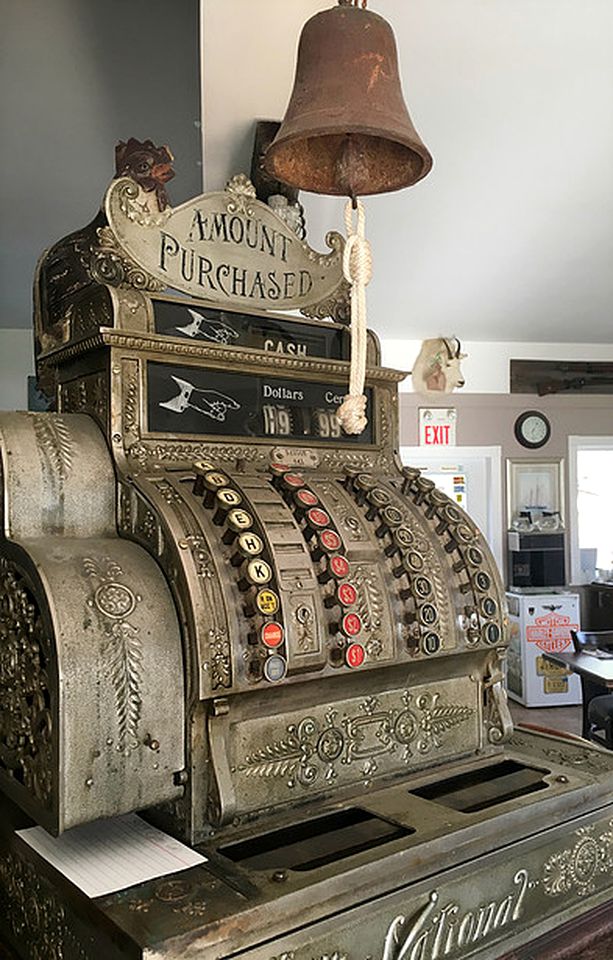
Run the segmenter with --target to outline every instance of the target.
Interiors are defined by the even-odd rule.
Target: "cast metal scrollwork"
[[[50,887],[40,877],[33,865],[26,863],[14,854],[8,852],[0,860],[0,903],[4,901],[4,914],[13,937],[18,942],[26,942],[28,946],[28,956],[33,960],[91,960],[92,956],[78,938],[70,924],[64,908]]]
[[[308,787],[322,776],[331,783],[340,775],[339,766],[361,765],[362,773],[369,779],[378,768],[375,758],[396,753],[402,748],[401,763],[408,764],[416,753],[422,755],[441,748],[449,731],[468,720],[474,713],[474,708],[466,704],[441,703],[439,694],[427,692],[414,696],[407,691],[402,695],[400,703],[389,708],[384,707],[377,697],[366,697],[357,709],[339,716],[337,709],[329,708],[322,720],[310,715],[287,726],[285,735],[264,745],[246,756],[236,769],[246,777],[269,779],[285,778],[289,789],[297,786]]]
[[[53,754],[54,718],[57,707],[54,686],[51,676],[52,662],[51,639],[47,634],[36,600],[17,566],[5,558],[0,558],[0,697],[3,707],[0,717],[0,770],[9,778],[22,784],[46,808],[51,808],[53,789]]]

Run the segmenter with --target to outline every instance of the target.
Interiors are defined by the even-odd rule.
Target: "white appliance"
[[[535,588],[532,592],[527,588],[520,592],[507,592],[510,620],[510,638],[507,667],[507,684],[509,696],[528,707],[543,707],[580,704],[582,700],[580,680],[577,675],[568,672],[545,659],[544,654],[548,652],[573,652],[570,629],[579,630],[579,595],[562,590],[543,591]]]

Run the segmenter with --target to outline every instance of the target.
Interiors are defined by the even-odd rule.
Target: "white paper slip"
[[[205,862],[206,858],[185,845],[145,822],[135,813],[74,828],[57,838],[52,837],[40,826],[17,831],[18,835],[38,853],[91,898],[102,896],[152,879],[180,871]]]

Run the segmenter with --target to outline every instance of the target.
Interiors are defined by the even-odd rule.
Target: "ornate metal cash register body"
[[[398,457],[398,372],[381,367],[376,339],[369,340],[368,429],[359,438],[342,435],[334,413],[347,387],[348,328],[324,316],[343,310],[342,237],[331,235],[328,255],[314,252],[237,177],[226,190],[170,211],[132,178],[114,180],[101,213],[90,227],[59,242],[41,261],[35,287],[38,380],[55,395],[57,412],[0,415],[3,533],[0,542],[0,779],[3,790],[0,871],[1,932],[25,960],[90,960],[95,957],[399,960],[498,956],[607,900],[613,849],[611,756],[584,744],[512,729],[502,686],[507,620],[500,578],[483,536],[462,510]],[[134,810],[208,856],[203,866],[90,901],[13,833],[34,821],[53,833]],[[301,307],[308,317],[280,316],[267,308]]]

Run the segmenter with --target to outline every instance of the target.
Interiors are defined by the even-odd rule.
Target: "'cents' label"
[[[283,643],[284,635],[283,627],[278,622],[268,622],[262,628],[261,635],[262,641],[268,648],[275,648],[279,646]]]
[[[365,657],[365,651],[362,645],[357,643],[351,643],[347,649],[346,654],[346,661],[348,666],[355,669],[359,667],[364,663]]]

